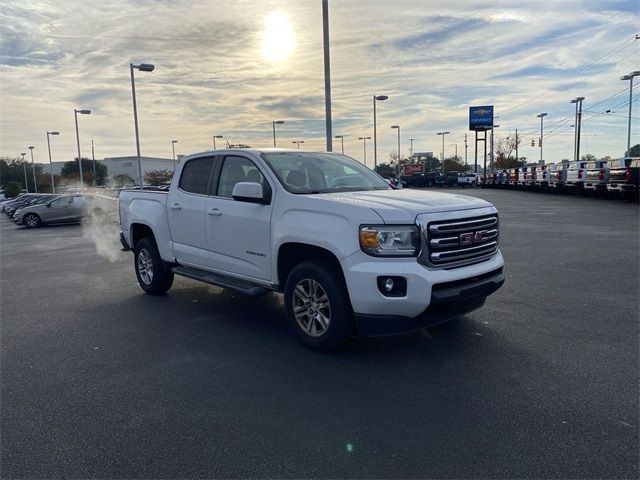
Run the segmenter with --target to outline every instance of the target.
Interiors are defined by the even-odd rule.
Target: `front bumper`
[[[612,183],[607,185],[607,190],[609,191],[624,192],[633,192],[636,190],[636,186],[634,184],[618,183]]]
[[[483,306],[487,297],[496,291],[503,285],[505,280],[504,269],[500,268],[492,272],[461,282],[452,282],[435,285],[432,291],[430,304],[421,314],[414,318],[395,315],[355,314],[357,334],[361,336],[377,336],[407,332],[436,325],[471,312]]]
[[[414,258],[383,259],[371,257],[360,251],[355,252],[341,261],[353,310],[357,316],[383,316],[415,318],[422,315],[434,300],[439,300],[442,294],[437,292],[443,287],[457,281],[460,285],[470,280],[504,268],[504,260],[499,250],[494,256],[483,262],[457,268],[447,269],[431,268],[421,264]],[[377,279],[381,276],[394,276],[405,277],[407,284],[406,296],[401,297],[384,296],[378,289]]]

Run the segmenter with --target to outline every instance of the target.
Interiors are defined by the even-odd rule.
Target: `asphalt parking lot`
[[[1,465],[3,478],[193,478],[197,477],[504,478],[638,478],[638,429],[639,205],[587,198],[494,190],[465,190],[495,203],[501,214],[501,247],[506,260],[507,282],[481,309],[449,325],[394,338],[358,339],[337,354],[318,354],[302,348],[288,329],[279,295],[251,299],[178,277],[166,297],[145,296],[135,282],[131,254],[117,251],[116,228],[92,233],[80,226],[45,227],[34,231],[16,227],[5,216],[0,217],[1,263]]]

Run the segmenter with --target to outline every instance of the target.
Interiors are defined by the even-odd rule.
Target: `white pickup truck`
[[[161,294],[170,289],[175,274],[255,296],[273,291],[284,293],[284,304],[291,325],[306,347],[324,351],[335,348],[354,335],[380,335],[410,331],[443,322],[479,308],[504,283],[503,258],[498,247],[498,214],[495,207],[483,200],[469,196],[410,190],[395,190],[370,169],[344,155],[294,150],[249,149],[206,152],[183,157],[177,168],[168,192],[134,189],[121,191],[119,202],[122,247],[133,250],[136,275],[141,288],[149,294]]]

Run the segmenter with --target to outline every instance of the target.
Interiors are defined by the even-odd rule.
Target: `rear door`
[[[218,167],[211,193],[207,201],[205,218],[209,267],[216,270],[254,279],[271,280],[271,240],[270,227],[273,198],[268,205],[234,200],[232,196],[233,189],[238,182],[254,182],[261,183],[265,192],[274,192],[273,186],[259,166],[250,157],[239,154],[226,155]]]
[[[171,188],[167,198],[167,216],[174,253],[177,260],[182,264],[203,267],[208,264],[208,253],[206,247],[205,216],[205,209],[210,180],[216,160],[215,156],[208,156],[187,160],[180,172],[179,182]]]

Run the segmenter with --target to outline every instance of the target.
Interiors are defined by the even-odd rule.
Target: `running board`
[[[206,283],[235,291],[246,295],[255,297],[264,295],[271,291],[270,289],[254,285],[254,284],[237,279],[223,276],[207,271],[191,267],[175,266],[170,269],[175,274]]]

